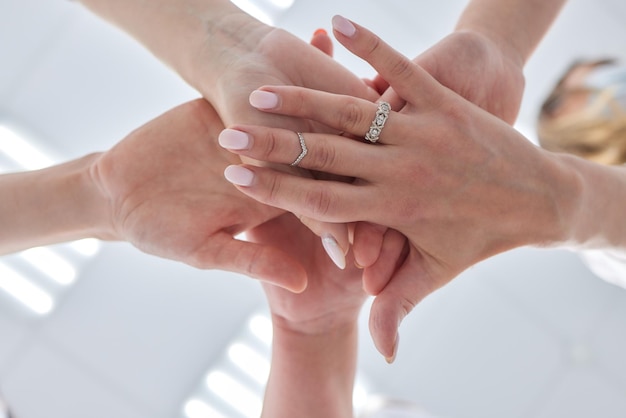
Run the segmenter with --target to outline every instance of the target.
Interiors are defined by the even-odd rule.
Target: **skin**
[[[325,131],[326,127],[299,119],[259,112],[249,105],[248,98],[251,91],[266,84],[304,86],[325,91],[347,94],[374,100],[379,96],[361,80],[326,54],[327,50],[319,50],[287,32],[267,25],[253,18],[226,0],[81,0],[81,3],[98,15],[129,33],[166,64],[172,68],[214,106],[224,124],[242,122],[287,127],[295,131]],[[320,236],[332,236],[346,253],[349,247],[346,225],[322,223],[300,216],[301,220]],[[293,170],[301,175],[312,176],[303,170]],[[289,51],[289,59],[285,59],[285,51]],[[259,162],[245,160],[255,165]]]
[[[217,137],[223,126],[215,111],[204,99],[198,99],[173,109],[133,132],[107,152],[94,154],[60,165],[41,170],[0,176],[0,188],[6,196],[12,196],[0,208],[0,221],[3,232],[0,237],[0,253],[8,253],[35,246],[89,237],[128,241],[144,252],[183,262],[199,268],[218,268],[241,273],[297,291],[303,290],[306,285],[306,274],[300,263],[273,247],[236,240],[235,236],[280,215],[282,211],[258,203],[238,193],[223,179],[222,171],[230,164],[241,162],[239,158],[223,150],[217,143]]]
[[[328,259],[317,237],[291,214],[286,214],[252,230],[247,234],[250,240],[277,248],[305,266],[308,278],[308,286],[302,293],[296,294],[270,284],[263,285],[271,310],[273,327],[272,366],[266,390],[262,417],[276,418],[286,417],[352,417],[352,393],[356,369],[357,349],[357,318],[366,296],[361,285],[361,272],[350,262],[345,270],[340,270]]]
[[[393,354],[397,339],[397,327],[403,317],[425,296],[447,283],[465,269],[479,261],[512,248],[527,245],[544,246],[567,245],[601,248],[611,247],[624,248],[626,232],[621,217],[626,179],[622,171],[596,165],[568,156],[553,154],[535,147],[507,124],[443,87],[422,69],[389,47],[364,28],[355,24],[356,32],[350,37],[337,37],[351,51],[373,65],[407,103],[402,110],[391,114],[378,144],[374,146],[341,137],[310,133],[305,135],[310,154],[303,160],[303,167],[355,178],[352,183],[322,182],[297,178],[267,169],[249,166],[237,167],[252,173],[247,184],[238,184],[239,190],[261,202],[330,222],[366,221],[386,226],[402,234],[407,241],[395,238],[393,253],[402,255],[392,261],[393,277],[377,295],[370,317],[370,329],[378,349],[387,357]],[[278,106],[268,111],[313,119],[356,135],[367,131],[377,105],[359,99],[291,87],[265,87],[278,95]],[[287,140],[288,131],[255,126],[236,126],[252,138],[250,148],[236,153],[282,164],[294,151],[294,143]]]

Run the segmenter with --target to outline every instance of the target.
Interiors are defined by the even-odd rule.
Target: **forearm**
[[[107,221],[106,207],[100,194],[93,186],[90,171],[91,164],[98,156],[94,154],[73,161],[41,170],[10,174],[0,176],[0,193],[3,199],[0,208],[0,254],[6,254],[33,247],[89,237],[110,238],[104,227]]]
[[[217,78],[232,57],[236,55],[236,48],[252,49],[264,33],[268,32],[270,28],[243,12],[227,0],[79,0],[96,14],[127,32],[142,44],[158,58],[172,68],[191,85],[204,93],[211,90],[200,84]]]
[[[626,252],[626,222],[624,218],[624,210],[626,206],[626,169],[622,167],[601,165],[568,155],[559,155],[560,163],[572,173],[570,182],[578,184],[571,196],[562,195],[565,202],[564,207],[569,205],[572,209],[565,212],[570,214],[569,229],[566,243],[576,248],[589,249],[613,249]]]
[[[456,26],[456,31],[473,31],[484,35],[499,46],[502,52],[522,67],[528,59],[560,11],[566,0],[472,0],[465,9]]]
[[[357,322],[353,322],[344,326],[338,326],[321,334],[309,334],[293,331],[275,324],[272,358],[272,367],[266,391],[262,417],[274,418],[309,417],[352,417],[352,396],[357,357]]]

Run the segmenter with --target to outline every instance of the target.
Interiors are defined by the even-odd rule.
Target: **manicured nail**
[[[346,266],[346,262],[344,252],[338,244],[334,237],[327,235],[322,238],[322,243],[324,248],[326,252],[330,258],[336,265],[338,267],[343,270]]]
[[[351,37],[356,33],[356,28],[350,21],[343,17],[339,15],[335,15],[332,19],[332,25],[335,30],[340,33],[347,37]]]
[[[254,107],[260,109],[273,109],[277,107],[279,101],[278,96],[274,93],[269,92],[261,90],[255,90],[250,94],[249,99],[249,103]]]
[[[386,357],[385,359],[388,364],[392,364],[395,360],[396,359],[399,342],[399,334],[396,334],[396,336],[393,349],[393,353],[391,357]]]
[[[240,166],[232,165],[225,168],[224,175],[227,180],[228,181],[236,185],[243,186],[249,186],[253,183],[254,177],[254,173],[250,170]]]
[[[327,35],[327,31],[321,27],[314,32],[314,36],[323,35]]]
[[[250,139],[249,135],[243,132],[237,130],[229,129],[225,129],[218,135],[218,141],[221,146],[226,149],[241,150],[248,149],[250,145]]]

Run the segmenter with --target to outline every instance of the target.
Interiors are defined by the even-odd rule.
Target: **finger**
[[[264,245],[237,240],[227,233],[218,235],[208,244],[198,250],[191,265],[201,268],[224,270],[246,275],[281,287],[296,293],[303,292],[307,284],[307,274],[301,264],[283,252],[273,247]]]
[[[337,267],[343,270],[346,266],[346,256],[350,247],[349,240],[348,225],[345,224],[321,222],[311,218],[297,215],[301,222],[315,234],[320,237],[324,249],[329,257]]]
[[[393,361],[397,348],[397,330],[402,321],[420,301],[434,290],[431,278],[425,274],[421,266],[421,257],[416,251],[411,251],[403,264],[396,272],[385,288],[377,295],[372,304],[369,322],[369,329],[376,347],[381,354],[389,361]]]
[[[366,222],[359,222],[354,226],[353,251],[356,263],[362,267],[368,267],[374,264],[379,257],[383,242],[385,232],[387,228],[379,225]]]
[[[393,89],[402,97],[411,103],[418,106],[428,106],[438,102],[443,91],[436,81],[425,71],[415,63],[392,48],[370,31],[340,16],[334,16],[332,20],[334,33],[338,41],[353,53],[368,62]]]
[[[355,216],[366,217],[372,214],[376,214],[380,207],[375,202],[364,207],[360,202],[365,202],[364,196],[367,192],[366,187],[331,181],[322,181],[296,176],[267,168],[251,166],[231,166],[224,170],[225,178],[246,195],[262,203],[324,222],[339,223],[368,219],[355,219]]]
[[[288,130],[255,126],[241,126],[234,129],[224,129],[217,138],[220,145],[231,152],[260,161],[291,165],[295,165],[301,168],[348,177],[362,178],[371,173],[365,169],[374,165],[380,160],[380,147],[372,147],[371,144],[360,143],[342,136],[306,133],[298,133]]]
[[[363,276],[363,287],[366,292],[371,295],[378,295],[385,287],[393,276],[396,271],[404,262],[408,253],[408,247],[406,237],[397,231],[392,229],[388,229],[385,234],[379,256],[375,263],[364,269]]]
[[[332,94],[317,90],[291,86],[264,86],[259,90],[253,91],[250,96],[250,104],[260,110],[273,113],[313,120],[335,129],[351,134],[359,138],[363,138],[370,128],[376,115],[379,105],[369,101],[350,96]],[[380,143],[392,143],[394,136],[393,119],[401,116],[397,113],[391,112],[381,135]]]
[[[320,28],[315,31],[312,38],[310,42],[311,45],[318,49],[322,52],[330,57],[333,57],[333,44],[332,40],[328,35],[328,34],[325,30]]]

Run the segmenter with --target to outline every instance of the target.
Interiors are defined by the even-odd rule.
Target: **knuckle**
[[[326,141],[318,141],[318,146],[315,150],[311,163],[312,165],[312,169],[326,172],[327,171],[332,171],[332,168],[336,166],[336,162],[338,157],[336,150],[331,144]]]
[[[366,120],[363,110],[359,105],[356,100],[350,98],[345,102],[341,111],[337,113],[338,120],[337,124],[342,130],[356,134],[360,134],[365,125],[369,125],[369,121]]]
[[[328,216],[331,210],[333,199],[331,192],[328,189],[319,187],[305,193],[304,202],[307,208],[310,208],[312,218],[323,220]]]
[[[264,160],[273,161],[278,148],[278,136],[276,132],[272,130],[267,130],[262,136],[262,140],[253,142],[255,145],[259,145],[257,149],[257,158]]]
[[[266,201],[263,203],[271,204],[269,205],[275,204],[279,201],[281,193],[282,188],[282,184],[279,176],[273,175],[267,179],[267,188]]]
[[[389,66],[389,71],[390,77],[397,78],[402,78],[411,74],[412,72],[413,64],[408,59],[404,58],[398,58],[392,62],[390,68]]]

